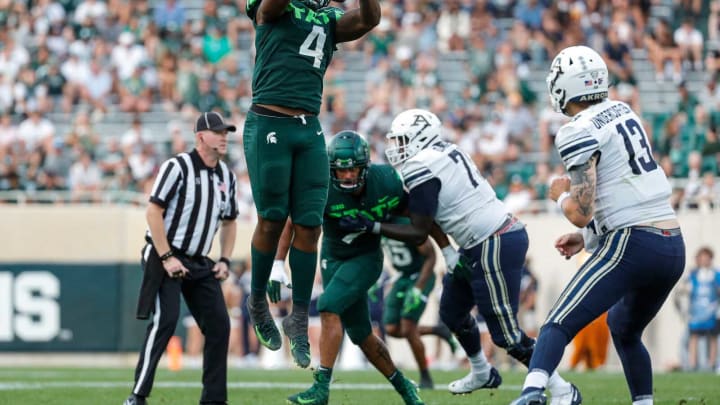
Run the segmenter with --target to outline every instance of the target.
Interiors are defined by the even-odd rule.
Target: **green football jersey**
[[[305,110],[315,114],[319,114],[322,97],[324,75],[336,48],[335,30],[337,21],[342,17],[344,11],[333,7],[326,7],[315,11],[296,0],[290,2],[284,14],[277,21],[257,25],[255,16],[262,0],[248,0],[246,10],[256,29],[255,45],[256,55],[252,86],[253,103],[277,105]]]
[[[363,215],[375,221],[387,221],[392,215],[396,215],[405,207],[406,199],[402,181],[396,171],[389,165],[369,165],[363,195],[357,196],[342,192],[330,186],[324,217],[323,226],[322,256],[337,259],[347,259],[376,250],[380,250],[381,235],[362,232],[347,232],[339,228],[339,219],[345,216]]]
[[[389,254],[392,265],[396,270],[406,277],[420,272],[422,268],[425,258],[420,253],[416,245],[389,238],[383,236],[382,241],[382,245],[386,253]],[[399,217],[392,222],[398,223],[409,224],[409,218],[405,217]]]

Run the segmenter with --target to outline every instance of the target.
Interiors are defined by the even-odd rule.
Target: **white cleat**
[[[485,378],[471,371],[469,374],[461,379],[452,382],[448,385],[448,389],[453,395],[468,394],[479,389],[485,389],[496,388],[501,385],[502,379],[497,370],[493,367],[490,371],[489,376]]]
[[[577,387],[573,384],[569,384],[569,390],[561,393],[557,393],[551,392],[551,398],[550,405],[578,405],[582,403],[582,397]]]

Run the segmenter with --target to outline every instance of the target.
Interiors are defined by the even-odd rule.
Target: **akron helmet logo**
[[[591,101],[600,100],[604,99],[608,97],[608,92],[598,92],[600,93],[596,93],[584,95],[580,97],[578,101]]]
[[[267,134],[266,139],[267,144],[277,144],[277,141],[276,132],[271,132]]]
[[[425,130],[427,128],[431,126],[430,122],[429,122],[425,116],[421,114],[416,114],[413,122],[410,126],[422,126],[417,132],[418,134]]]

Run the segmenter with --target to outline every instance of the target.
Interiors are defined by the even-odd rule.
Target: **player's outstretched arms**
[[[381,14],[380,5],[378,0],[359,0],[359,7],[348,11],[338,20],[336,28],[336,34],[337,42],[344,42],[356,40],[366,34],[380,22]]]

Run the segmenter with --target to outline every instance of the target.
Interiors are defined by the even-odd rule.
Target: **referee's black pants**
[[[147,329],[143,347],[141,351],[135,373],[135,384],[132,393],[142,396],[149,396],[151,391],[158,362],[175,330],[180,310],[180,294],[182,294],[191,313],[205,337],[203,356],[203,374],[202,379],[203,389],[199,404],[227,404],[227,359],[230,327],[228,314],[219,281],[212,274],[213,261],[206,258],[191,258],[177,255],[190,272],[190,277],[185,279],[171,279],[166,273],[154,248],[146,246],[144,265],[145,272],[165,272],[154,300],[153,315]]]

